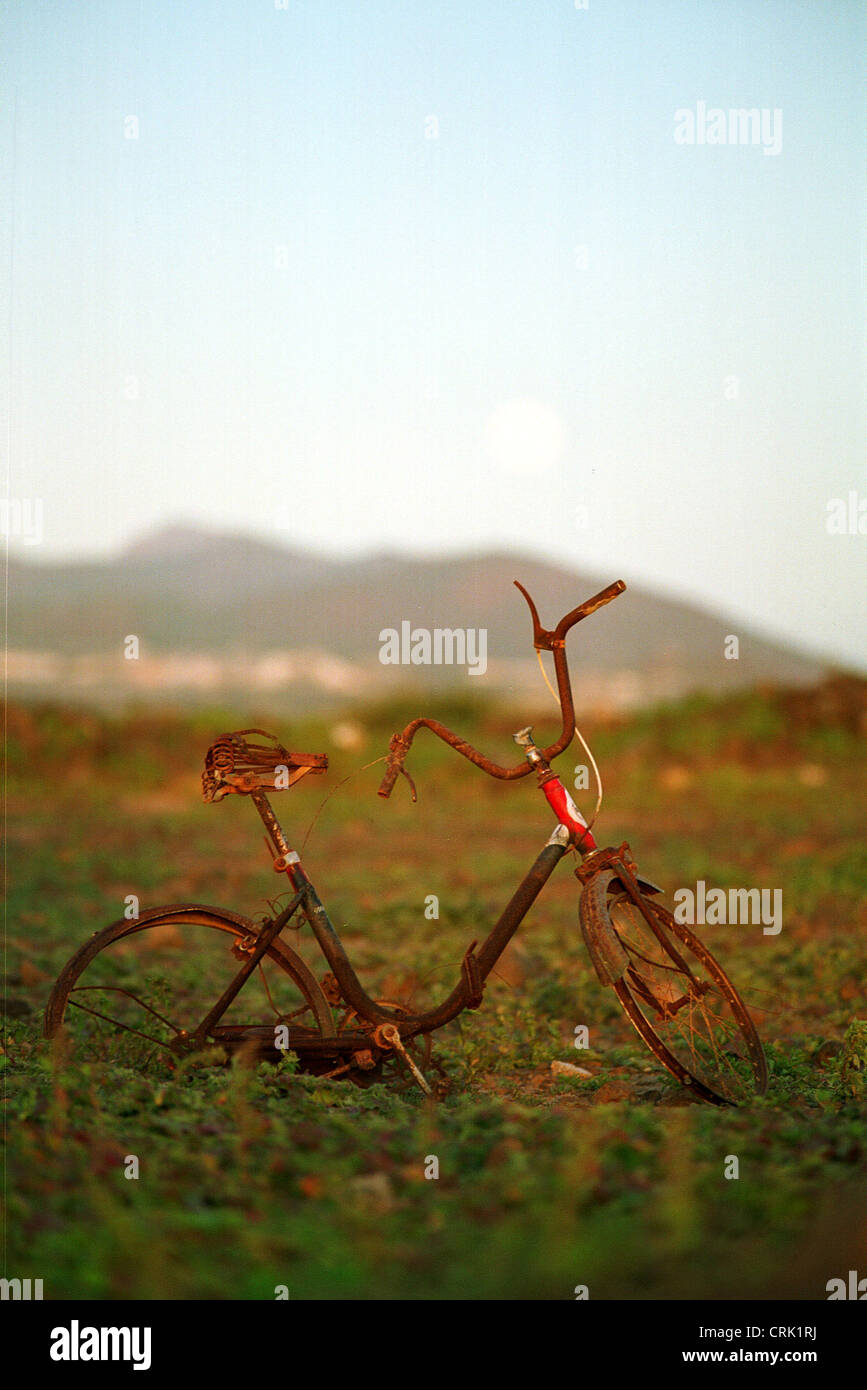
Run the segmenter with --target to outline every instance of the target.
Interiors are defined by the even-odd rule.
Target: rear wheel
[[[254,949],[259,929],[255,921],[222,909],[195,904],[151,908],[135,919],[115,922],[93,936],[72,957],[55,983],[45,1011],[44,1034],[51,1039],[64,1026],[79,1057],[142,1067],[157,1056],[170,1060],[194,1049],[193,1034]],[[264,1032],[283,1024],[284,1031],[273,1036],[287,1050],[320,1050],[319,1040],[334,1035],[331,1009],[317,980],[301,957],[278,937],[231,1005],[200,1043],[204,1047],[219,1047],[230,1053]]]

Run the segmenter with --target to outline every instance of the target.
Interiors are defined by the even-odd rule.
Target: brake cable
[[[597,798],[593,814],[588,823],[588,829],[592,828],[597,818],[602,805],[603,797],[603,788],[601,776],[598,766],[591,750],[573,718],[573,730],[588,757],[592,767],[597,788]],[[541,673],[547,687],[556,703],[560,706],[560,701],[550,682],[542,660],[541,650],[537,648],[536,653]]]
[[[351,771],[332,788],[323,799],[309,824],[301,845],[300,853],[304,851],[310,836],[327,802],[348,782],[360,773],[379,763],[386,760],[387,754],[381,756]]]

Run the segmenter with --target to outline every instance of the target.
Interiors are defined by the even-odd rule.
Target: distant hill
[[[125,635],[135,633],[149,657],[206,655],[232,665],[268,654],[308,652],[334,658],[372,677],[407,675],[419,684],[419,668],[382,668],[378,661],[380,631],[408,620],[412,626],[487,629],[491,674],[524,671],[532,657],[530,615],[512,581],[519,578],[536,600],[543,623],[552,627],[562,614],[619,576],[574,571],[526,557],[496,552],[435,560],[388,553],[343,562],[248,536],[211,534],[191,527],[171,527],[141,539],[111,561],[38,564],[17,557],[10,560],[9,648],[12,652],[51,655],[58,680],[71,659],[94,659],[119,653]],[[723,689],[758,681],[802,685],[821,678],[827,666],[692,605],[664,598],[632,586],[624,595],[580,626],[569,640],[575,668],[588,678],[656,672],[659,690]],[[466,671],[444,667],[424,671],[424,682],[467,681]],[[740,660],[724,660],[724,641],[731,632],[740,638]],[[353,687],[345,671],[333,687]]]

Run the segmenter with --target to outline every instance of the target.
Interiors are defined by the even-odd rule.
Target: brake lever
[[[411,798],[413,803],[417,803],[417,793],[415,784],[412,778],[405,768],[401,765],[399,772],[405,777],[409,783],[411,792]]]

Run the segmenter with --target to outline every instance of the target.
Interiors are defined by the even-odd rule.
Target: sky
[[[135,0],[6,0],[0,35],[4,332],[4,522],[12,550],[36,561],[111,555],[152,529],[177,522],[241,531],[345,557],[392,549],[440,556],[467,550],[519,550],[694,601],[803,648],[865,666],[865,322],[864,252],[867,8],[857,0],[692,0],[688,3],[602,0],[400,0]],[[757,110],[742,126],[728,111]]]

